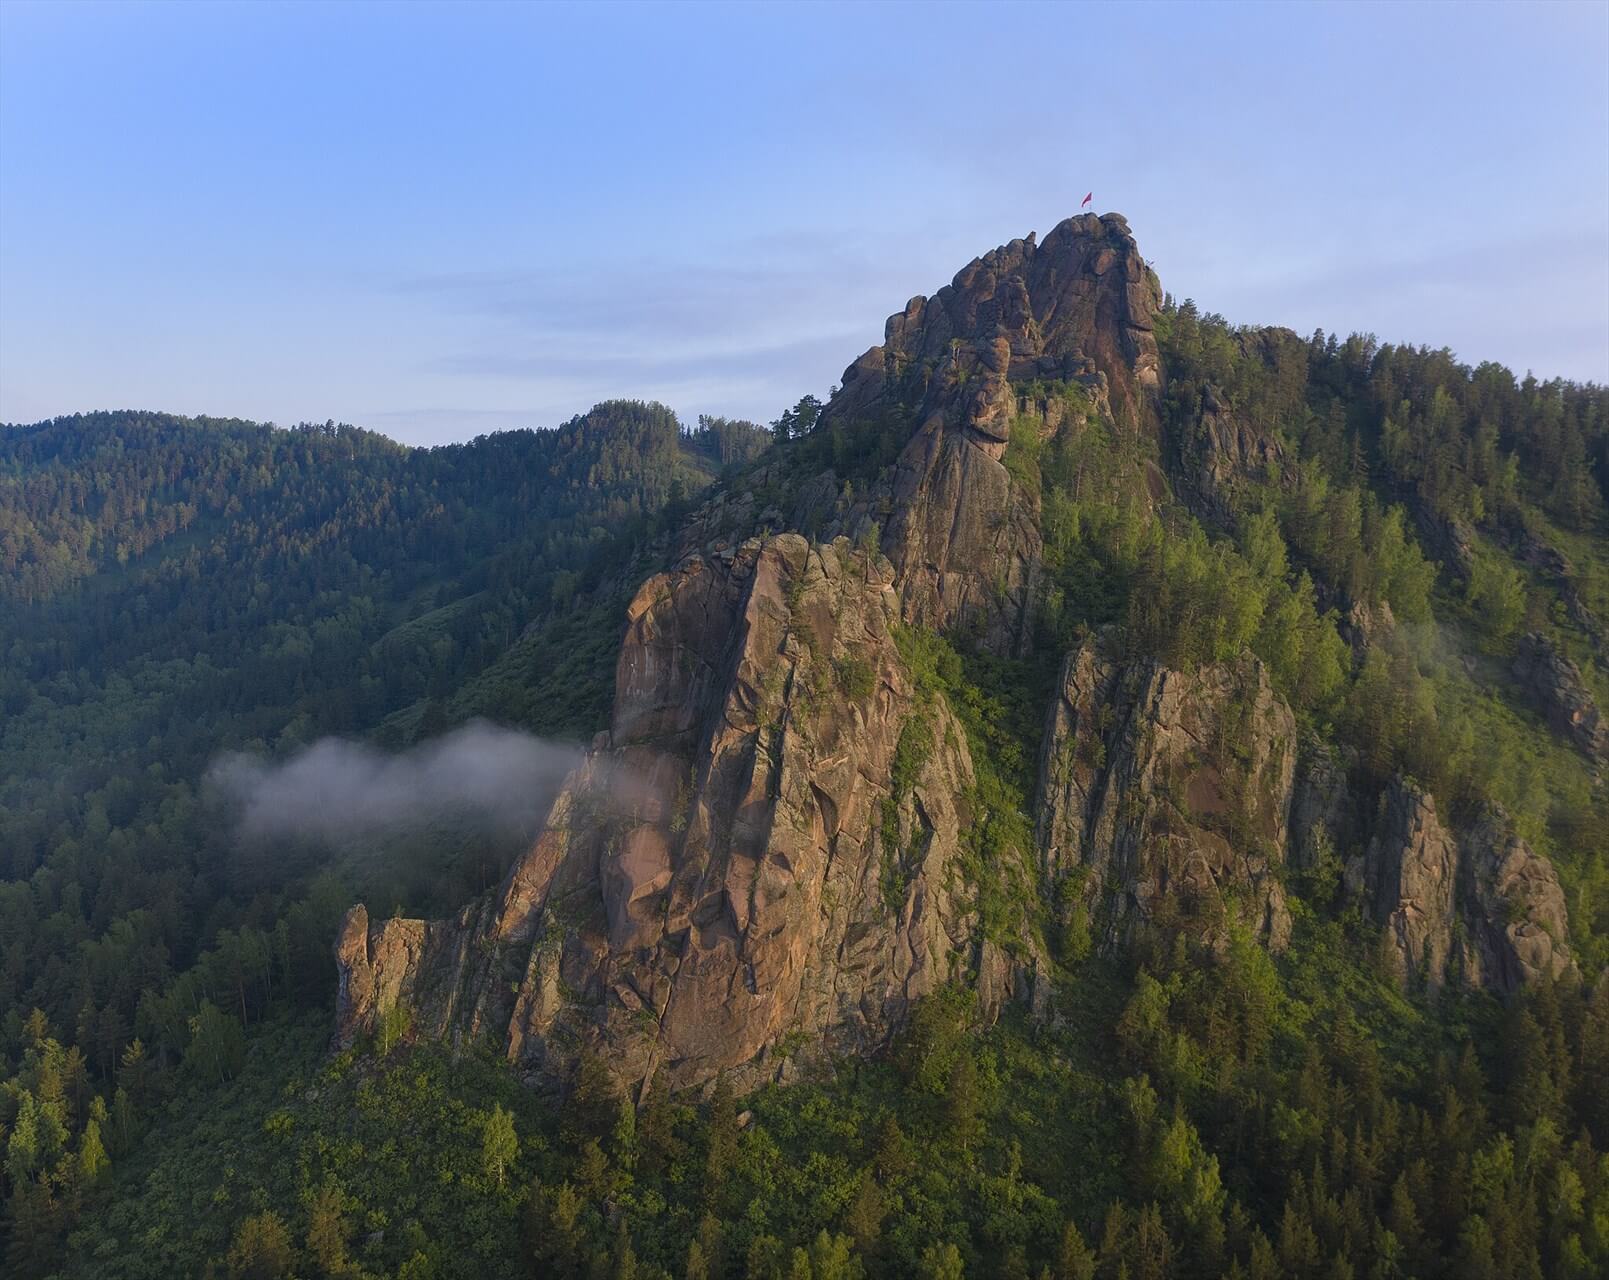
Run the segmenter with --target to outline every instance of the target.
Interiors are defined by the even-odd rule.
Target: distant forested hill
[[[307,971],[295,990],[324,1002],[331,906],[313,920],[292,860],[244,885],[224,854],[228,836],[205,811],[198,785],[210,761],[230,748],[282,755],[325,734],[374,735],[395,747],[476,714],[551,734],[588,735],[605,721],[620,620],[617,576],[641,545],[731,463],[750,458],[772,438],[747,424],[712,419],[687,432],[664,406],[623,401],[604,404],[552,431],[513,431],[436,449],[407,449],[375,434],[331,423],[285,430],[247,422],[128,412],[93,414],[0,429],[0,1038],[15,1046],[24,1014],[37,1008],[104,1079],[136,1034],[158,1059],[178,1055],[189,1035],[156,1030],[150,1004],[220,938],[258,940],[281,922]],[[429,891],[451,897],[468,887],[435,862]],[[475,679],[474,705],[454,700]]]

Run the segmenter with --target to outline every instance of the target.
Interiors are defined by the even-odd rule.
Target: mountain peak
[[[1016,401],[1013,383],[1062,381],[1079,384],[1105,402],[1114,419],[1136,430],[1155,428],[1160,377],[1153,322],[1162,300],[1159,282],[1141,255],[1123,216],[1083,214],[1064,219],[1039,243],[1033,234],[1011,241],[973,260],[931,297],[918,296],[886,320],[884,343],[867,351],[846,370],[830,415],[852,420],[876,411],[879,401],[894,397],[917,405],[919,422],[938,414],[974,438],[1004,447]]]

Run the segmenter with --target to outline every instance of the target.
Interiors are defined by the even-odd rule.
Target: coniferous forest
[[[421,450],[333,422],[296,428],[117,411],[0,428],[0,1253],[14,1277],[564,1277],[819,1280],[866,1276],[1080,1280],[1583,1280],[1609,1274],[1609,799],[1597,709],[1609,704],[1609,392],[1370,338],[1246,328],[1165,297],[1151,319],[1158,373],[1151,419],[1126,410],[1117,376],[1018,376],[957,345],[907,363],[893,345],[822,402],[809,395],[767,427],[616,400],[558,427]],[[910,710],[876,790],[873,912],[908,919],[922,862],[917,814],[939,809],[934,771],[951,758],[967,815],[953,876],[963,957],[870,1042],[852,1049],[793,1029],[768,1039],[761,1076],[723,1068],[694,1083],[627,1070],[585,1034],[539,1069],[510,1058],[505,1022],[436,1035],[427,1001],[389,998],[359,1033],[335,1044],[342,920],[361,901],[374,921],[443,920],[495,895],[542,822],[484,830],[444,821],[361,841],[247,837],[212,771],[230,753],[283,762],[330,735],[398,756],[479,720],[584,749],[611,726],[623,635],[654,599],[638,590],[700,547],[769,546],[794,532],[869,584],[903,553],[901,477],[938,386],[967,395],[995,375],[1012,408],[986,464],[1002,496],[991,529],[1027,529],[1032,573],[1003,551],[976,612],[904,610],[882,657],[843,650],[788,705],[801,723],[895,690]],[[1192,839],[1270,864],[1254,881],[1229,883],[1206,925],[1183,888],[1119,899],[1116,863],[1043,869],[1048,722],[1068,655],[1098,649],[1111,668],[1230,687],[1208,754],[1224,778],[1263,778],[1254,717],[1287,716],[1296,778],[1328,777],[1339,817],[1287,838],[1158,781],[1144,842]],[[1499,982],[1472,917],[1451,918],[1438,951],[1377,884],[1389,813],[1417,804],[1412,861],[1446,828],[1448,848],[1498,828],[1509,880],[1468,856],[1446,902],[1481,902],[1494,933],[1569,959]],[[1068,767],[1117,788],[1122,726],[1104,723]],[[1550,865],[1568,932],[1523,914],[1540,865]],[[991,996],[991,961],[1033,976],[1033,998]],[[778,590],[777,615],[803,616],[816,585]],[[703,821],[697,805],[667,821],[681,839]]]

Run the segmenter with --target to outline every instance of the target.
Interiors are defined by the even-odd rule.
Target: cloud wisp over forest
[[[314,840],[334,847],[446,822],[499,835],[528,833],[542,821],[565,776],[582,758],[578,747],[477,721],[395,754],[346,739],[324,738],[280,762],[237,752],[215,762],[207,780],[235,813],[239,837],[252,844],[278,840]]]

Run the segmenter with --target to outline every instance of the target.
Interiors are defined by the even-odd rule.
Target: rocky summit
[[[993,250],[888,318],[884,341],[853,362],[809,437],[787,443],[714,492],[671,540],[663,568],[640,585],[623,619],[611,721],[557,797],[541,834],[495,890],[446,920],[374,919],[359,905],[339,932],[338,1040],[347,1043],[404,1009],[414,1036],[495,1043],[532,1075],[562,1079],[585,1049],[598,1049],[619,1082],[695,1087],[727,1072],[742,1086],[788,1077],[810,1061],[885,1047],[921,997],[953,982],[972,987],[985,1020],[1015,1000],[1041,1020],[1058,1017],[1058,936],[1077,919],[1097,949],[1117,952],[1146,929],[1173,928],[1211,949],[1242,933],[1277,952],[1292,936],[1287,882],[1335,852],[1345,860],[1339,893],[1377,923],[1402,982],[1513,988],[1572,970],[1565,902],[1552,867],[1490,807],[1451,828],[1423,787],[1404,775],[1360,784],[1357,760],[1304,732],[1262,661],[1245,650],[1192,661],[1143,652],[1113,631],[1088,631],[1066,651],[1038,709],[1037,775],[1020,816],[1030,846],[996,846],[980,871],[977,749],[944,697],[928,693],[904,635],[961,634],[994,662],[1041,654],[1054,595],[1046,567],[1058,539],[1036,458],[1115,456],[1099,482],[1136,509],[1231,527],[1245,486],[1269,480],[1289,491],[1295,466],[1252,406],[1214,382],[1169,379],[1155,336],[1165,297],[1121,216],[1082,216]],[[1515,664],[1565,736],[1601,754],[1603,730],[1574,664],[1527,639]],[[1346,659],[1362,665],[1395,631],[1390,606],[1338,581],[1325,587],[1358,621]],[[1274,329],[1242,335],[1240,358],[1275,375],[1299,339]],[[987,911],[982,879],[1009,885],[1012,911]],[[887,463],[855,476],[855,456],[882,447]]]

